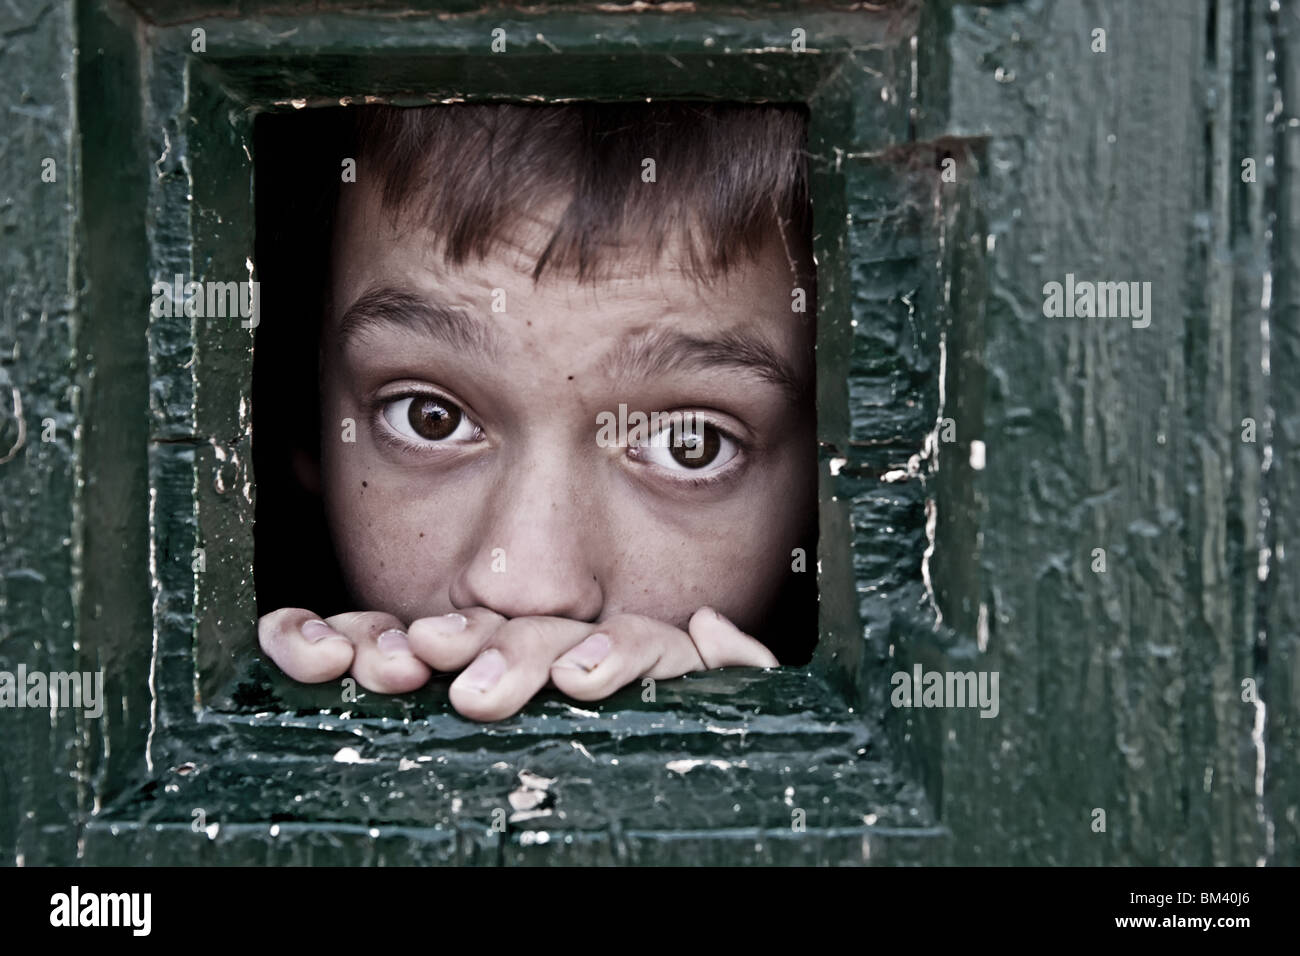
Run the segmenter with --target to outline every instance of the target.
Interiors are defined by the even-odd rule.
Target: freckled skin
[[[618,613],[642,614],[681,627],[703,604],[715,607],[747,632],[759,631],[815,509],[814,409],[796,406],[776,387],[733,369],[673,372],[643,381],[614,375],[606,360],[611,347],[628,333],[669,326],[697,336],[739,328],[759,333],[777,353],[806,374],[812,323],[790,310],[792,275],[780,242],[713,283],[699,284],[667,265],[585,285],[550,271],[534,286],[530,272],[540,233],[523,224],[516,244],[454,270],[445,266],[435,233],[391,221],[366,183],[346,188],[335,240],[332,301],[322,352],[322,491],[345,577],[358,608],[387,611],[405,622],[466,607],[486,607],[508,618],[540,614],[596,622]],[[620,449],[596,445],[597,414],[616,411],[620,402],[648,411],[687,407],[717,410],[747,426],[754,444],[735,480],[698,490],[659,480]],[[383,331],[344,353],[335,340],[339,319],[348,306],[377,285],[393,285],[458,306],[501,332],[501,352],[486,363],[415,332]],[[443,456],[406,456],[381,441],[372,409],[374,394],[395,380],[428,384],[454,400],[483,431],[485,440],[466,451]],[[348,417],[357,423],[355,444],[340,442],[338,423]],[[505,290],[506,313],[492,313],[493,290]],[[504,551],[505,571],[494,570],[495,548]]]

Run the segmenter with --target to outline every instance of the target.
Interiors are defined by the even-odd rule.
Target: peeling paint
[[[718,759],[687,758],[670,761],[665,764],[666,768],[671,772],[684,775],[702,766],[710,766],[720,770],[730,770],[734,766],[743,768],[747,764],[743,761],[734,764],[730,761]]]
[[[17,387],[11,387],[13,416],[16,422],[17,434],[16,440],[7,453],[0,457],[0,464],[4,464],[14,459],[20,449],[26,444],[26,426],[22,406],[21,396]]]
[[[343,747],[336,752],[332,758],[336,763],[355,764],[372,764],[380,762],[377,758],[362,758],[357,750],[351,747]]]

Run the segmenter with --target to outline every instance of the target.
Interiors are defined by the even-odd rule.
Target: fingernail
[[[742,630],[728,618],[713,608],[705,606],[689,621],[689,631],[706,669],[728,666],[780,667],[780,662],[770,650]]]
[[[720,626],[734,630],[738,630],[732,622],[718,611],[711,607],[706,606],[702,609],[707,612],[703,619],[705,625],[711,627]]]
[[[469,623],[464,615],[457,613],[450,613],[442,616],[423,619],[423,626],[436,633],[445,634],[451,634],[464,631]]]
[[[314,644],[331,637],[342,637],[342,635],[335,631],[323,621],[318,619],[314,619],[306,622],[300,627],[300,631],[304,638]]]
[[[600,632],[591,635],[557,661],[555,665],[570,667],[590,672],[608,655],[611,646],[610,636]]]
[[[391,629],[379,635],[377,642],[378,649],[387,656],[391,657],[401,653],[409,653],[409,644],[405,633],[397,629]]]
[[[713,608],[705,606],[701,608],[689,623],[688,629],[693,636],[697,636],[707,641],[723,641],[732,637],[736,629],[729,621]]]
[[[503,655],[495,649],[488,649],[478,656],[460,675],[458,682],[469,689],[484,692],[491,690],[507,670],[507,662]]]

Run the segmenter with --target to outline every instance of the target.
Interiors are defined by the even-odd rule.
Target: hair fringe
[[[396,217],[413,215],[437,233],[450,266],[486,258],[521,215],[535,214],[555,198],[569,198],[532,271],[536,281],[549,268],[590,281],[610,271],[616,252],[645,251],[657,262],[671,246],[680,247],[683,267],[698,279],[712,278],[757,255],[768,241],[781,240],[792,263],[792,238],[799,250],[808,249],[811,224],[806,149],[807,112],[799,105],[684,104],[585,104],[565,105],[475,104],[409,108],[375,105],[356,108],[353,132],[358,171],[381,178],[383,206]],[[642,160],[655,159],[655,183],[642,182]]]

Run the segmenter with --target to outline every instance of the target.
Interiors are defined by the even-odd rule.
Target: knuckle
[[[385,612],[353,612],[337,616],[327,621],[330,625],[341,629],[350,636],[368,641],[372,641],[385,631],[391,629],[405,629],[401,621],[393,615]]]
[[[309,612],[296,608],[284,608],[269,613],[258,620],[258,630],[259,642],[264,649],[269,650],[274,646],[282,646],[291,635],[311,616]]]
[[[497,646],[499,641],[502,645],[526,645],[536,646],[546,639],[546,631],[542,624],[534,618],[524,617],[508,620],[502,625],[492,645]]]
[[[608,618],[599,625],[599,630],[609,635],[612,641],[616,641],[620,638],[634,634],[643,629],[645,623],[644,618],[637,615],[626,613],[619,613]]]
[[[503,616],[489,609],[480,607],[459,609],[455,612],[464,616],[467,621],[467,630],[472,630],[501,625],[505,620]]]

